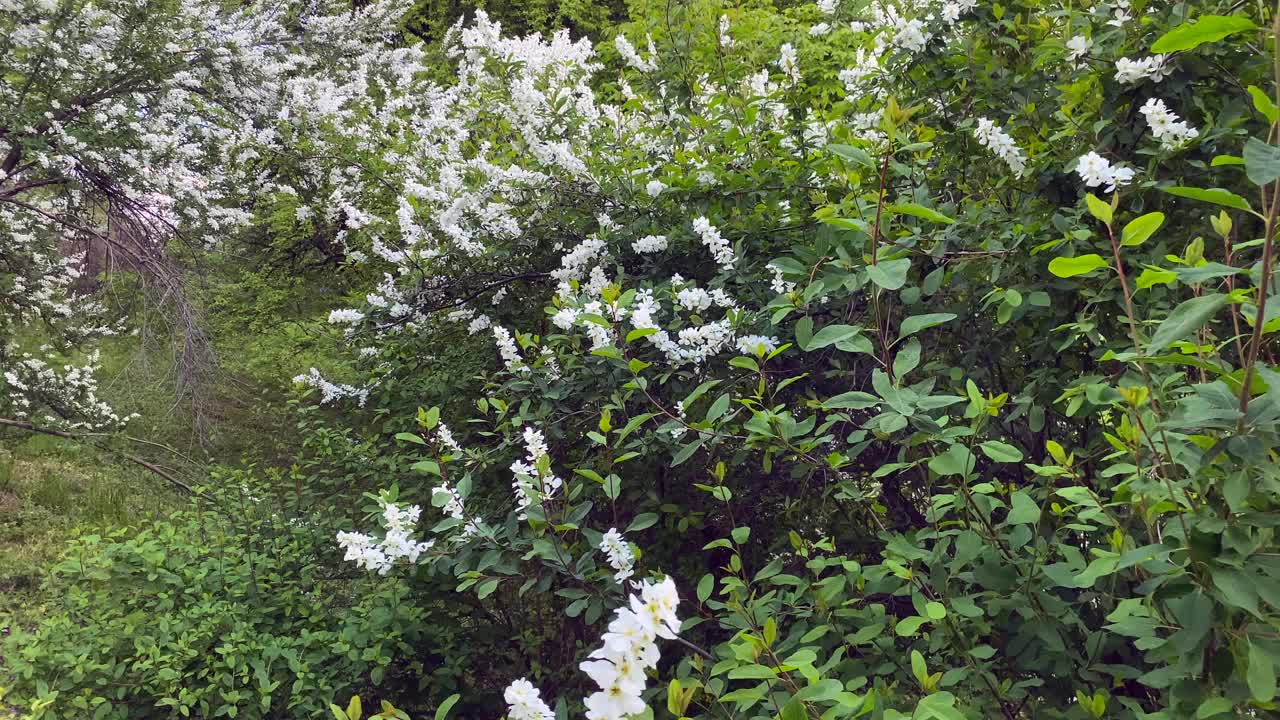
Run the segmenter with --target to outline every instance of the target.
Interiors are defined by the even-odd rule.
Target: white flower
[[[1119,82],[1129,84],[1135,84],[1147,78],[1158,84],[1171,71],[1165,66],[1165,55],[1156,55],[1134,61],[1127,58],[1121,58],[1115,62],[1116,71],[1114,77]]]
[[[729,33],[730,27],[730,21],[727,14],[722,14],[719,20],[718,29],[718,36],[720,45],[725,48],[733,47],[734,41]]]
[[[835,14],[839,1],[840,0],[817,0],[817,7],[822,14],[829,16]]]
[[[652,180],[646,184],[646,191],[649,196],[656,197],[662,194],[666,190],[668,186],[664,183],[658,180]]]
[[[737,259],[727,240],[722,237],[718,229],[705,217],[698,217],[693,222],[693,229],[700,237],[703,243],[711,252],[717,263],[723,268],[729,269]]]
[[[809,30],[809,35],[815,37],[828,35],[832,29],[829,23],[823,22],[811,26]]]
[[[579,315],[579,311],[572,308],[561,308],[552,318],[553,324],[562,329],[567,331],[572,329]]]
[[[642,72],[650,72],[657,69],[656,61],[652,56],[648,59],[642,58],[624,35],[618,35],[615,39],[615,47],[628,66],[632,67]],[[650,44],[652,47],[652,42],[650,39]]]
[[[1164,149],[1173,149],[1192,139],[1198,137],[1198,131],[1186,122],[1179,119],[1177,115],[1169,110],[1161,99],[1150,98],[1140,109],[1152,131],[1153,136],[1160,141]]]
[[[1068,59],[1075,67],[1080,68],[1085,64],[1085,56],[1089,53],[1092,48],[1092,41],[1087,37],[1080,34],[1069,39],[1065,45],[1068,51]]]
[[[737,340],[737,346],[740,352],[747,355],[755,355],[762,347],[765,354],[773,353],[779,346],[777,338],[757,335],[740,336]]]
[[[1023,152],[1006,132],[995,126],[994,122],[986,118],[979,118],[973,132],[979,143],[990,150],[1005,162],[1016,175],[1020,175],[1026,170],[1026,159]]]
[[[1129,168],[1112,167],[1110,162],[1096,153],[1091,151],[1077,160],[1076,171],[1088,187],[1106,186],[1106,192],[1114,192],[1117,187],[1129,184],[1136,172]]]
[[[508,720],[554,720],[555,714],[541,698],[538,689],[527,680],[522,678],[511,683],[504,692],[504,698],[509,707]]]
[[[795,49],[791,43],[784,43],[780,49],[780,56],[777,62],[778,66],[793,84],[798,83],[801,77],[798,65],[797,54]]]
[[[328,318],[328,322],[332,324],[341,324],[339,323],[353,324],[361,322],[365,317],[363,313],[353,309],[341,309],[332,311]]]
[[[660,235],[649,235],[633,241],[632,246],[635,251],[642,254],[660,252],[667,249],[668,245],[666,236]]]
[[[925,23],[918,19],[908,19],[897,17],[895,25],[895,33],[893,39],[893,45],[913,53],[917,53],[923,50],[932,37],[931,33],[927,32]]]
[[[617,582],[621,583],[632,575],[635,558],[634,550],[616,528],[612,528],[603,535],[599,548],[606,554],[607,560],[612,568],[616,571],[614,577]]]

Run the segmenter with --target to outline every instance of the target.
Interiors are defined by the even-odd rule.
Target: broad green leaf
[[[928,465],[932,471],[940,476],[965,475],[972,473],[976,461],[969,449],[963,445],[953,444],[943,453],[930,459]]]
[[[954,224],[955,220],[932,209],[918,204],[910,203],[894,204],[888,205],[885,209],[896,213],[909,215],[939,223],[948,224]]]
[[[868,153],[861,149],[854,146],[843,144],[831,144],[827,146],[827,150],[844,159],[849,160],[869,168],[875,168],[875,163]]]
[[[935,601],[926,602],[926,615],[932,620],[936,621],[944,619],[946,617],[947,613],[945,606],[941,603]]]
[[[1245,145],[1243,153],[1247,177],[1254,183],[1260,186],[1264,186],[1280,178],[1280,147],[1266,143],[1254,137],[1250,137]]]
[[[1251,696],[1254,700],[1262,702],[1269,702],[1275,697],[1277,689],[1277,676],[1273,661],[1263,648],[1251,642],[1249,645],[1247,675],[1247,682]]]
[[[1183,24],[1164,34],[1151,45],[1151,53],[1168,53],[1193,49],[1206,42],[1214,42],[1236,33],[1256,29],[1256,25],[1251,19],[1241,16],[1202,15],[1196,21]]]
[[[710,597],[714,588],[714,578],[712,574],[708,573],[702,576],[698,583],[696,590],[697,597],[700,603],[705,603]]]
[[[919,365],[921,357],[921,346],[919,342],[916,338],[911,338],[904,345],[894,358],[893,365],[893,370],[896,377],[900,378],[908,374]]]
[[[903,320],[900,326],[900,335],[899,339],[904,338],[926,329],[940,325],[955,319],[957,315],[950,313],[930,313],[911,316]]]
[[[1254,107],[1267,118],[1268,121],[1273,124],[1280,120],[1280,111],[1274,103],[1269,95],[1256,86],[1251,85],[1247,89],[1253,101]]]
[[[1196,720],[1204,720],[1229,712],[1233,709],[1234,705],[1231,700],[1221,697],[1210,697],[1201,703],[1196,712],[1195,716]]]
[[[656,524],[659,518],[656,513],[643,513],[636,516],[628,527],[626,532],[634,532],[646,529]]]
[[[913,649],[910,654],[911,664],[913,674],[922,687],[928,678],[927,666],[923,656],[919,651]]]
[[[1091,215],[1109,226],[1113,220],[1113,207],[1108,203],[1103,201],[1091,193],[1088,193],[1085,198],[1087,207]]]
[[[806,351],[812,351],[824,348],[842,341],[850,339],[856,336],[861,332],[861,328],[857,326],[837,324],[825,326],[817,332],[802,349]]]
[[[350,700],[346,712],[347,717],[351,720],[361,720],[362,714],[363,713],[360,699],[358,695],[353,695]]]
[[[1189,299],[1179,304],[1159,326],[1152,339],[1147,351],[1152,354],[1174,342],[1191,338],[1192,334],[1207,322],[1228,303],[1228,296],[1221,294],[1210,294]]]
[[[886,290],[898,290],[905,285],[907,275],[911,266],[910,258],[901,258],[896,260],[883,261],[875,265],[865,267],[869,278],[877,285]]]
[[[438,708],[434,716],[434,720],[445,720],[453,706],[460,700],[460,694],[453,694],[444,700]]]
[[[1087,254],[1073,257],[1058,257],[1050,262],[1048,268],[1053,275],[1063,278],[1068,278],[1088,273],[1101,268],[1109,267],[1109,263],[1097,254]]]
[[[420,445],[427,445],[426,441],[414,433],[402,432],[395,435],[396,439]]]
[[[881,399],[868,393],[859,391],[850,391],[828,399],[821,405],[825,409],[850,409],[859,410],[872,407],[880,403]]]
[[[1025,491],[1015,491],[1010,498],[1010,511],[1006,519],[1006,524],[1033,524],[1039,521],[1041,513],[1040,509]]]
[[[997,462],[1006,463],[1020,462],[1023,458],[1022,452],[1016,446],[999,441],[990,440],[980,443],[979,448],[987,457]]]
[[[1206,189],[1180,186],[1161,188],[1164,192],[1177,196],[1246,211],[1252,212],[1252,208],[1246,199],[1221,188],[1210,188]]]
[[[1148,289],[1157,284],[1161,284],[1170,285],[1177,281],[1177,275],[1175,272],[1151,266],[1145,268],[1136,280],[1136,285],[1138,290]]]
[[[1121,246],[1138,246],[1150,238],[1152,234],[1161,227],[1165,220],[1165,215],[1160,212],[1153,212],[1142,215],[1126,224],[1122,232]]]
[[[910,616],[899,621],[895,627],[895,633],[900,636],[910,636],[918,632],[919,628],[929,620],[925,617],[919,616]]]

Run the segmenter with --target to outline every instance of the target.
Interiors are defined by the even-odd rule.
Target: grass
[[[40,613],[44,598],[40,590],[43,580],[62,552],[69,531],[77,527],[105,528],[135,527],[150,516],[168,511],[181,501],[159,479],[134,466],[118,464],[112,457],[97,449],[49,437],[7,433],[0,436],[0,629],[13,624],[29,625]]]

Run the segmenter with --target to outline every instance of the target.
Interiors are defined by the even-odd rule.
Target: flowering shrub
[[[1280,594],[1273,515],[1280,498],[1275,462],[1280,402],[1274,360],[1273,250],[1280,184],[1271,9],[1120,1],[1075,5],[908,1],[823,2],[777,10],[702,2],[631,6],[632,20],[601,45],[563,33],[512,38],[483,12],[453,28],[443,43],[449,78],[421,46],[368,45],[294,84],[281,110],[309,148],[295,169],[315,182],[272,188],[259,205],[333,237],[358,297],[325,313],[354,352],[343,382],[303,367],[298,382],[353,419],[349,432],[383,463],[358,483],[384,482],[372,513],[334,538],[361,567],[468,599],[456,617],[478,636],[492,607],[515,628],[546,627],[510,656],[477,667],[490,713],[516,718],[587,717],[1179,718],[1274,712]],[[451,345],[488,357],[476,397],[400,390]]]

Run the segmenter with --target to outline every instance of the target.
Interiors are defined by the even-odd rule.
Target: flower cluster
[[[646,670],[655,668],[660,656],[656,638],[676,638],[681,623],[676,614],[679,599],[673,580],[669,576],[660,582],[645,581],[639,584],[639,594],[630,595],[629,605],[619,608],[602,639],[602,646],[591,653],[590,659],[580,664],[580,668],[601,688],[585,699],[588,720],[620,720],[644,712],[645,706],[641,696],[646,684]]]
[[[527,454],[524,460],[515,460],[509,468],[515,476],[512,486],[515,493],[518,516],[521,520],[527,519],[527,510],[536,501],[540,503],[552,497],[563,484],[562,480],[551,472],[547,444],[542,433],[531,427],[525,427],[524,434]]]
[[[1116,71],[1114,76],[1116,81],[1127,84],[1135,84],[1147,79],[1157,83],[1163,80],[1170,72],[1165,63],[1165,55],[1156,55],[1136,60],[1132,60],[1128,58],[1120,58],[1115,64]]]
[[[700,216],[693,221],[693,230],[700,238],[702,242],[711,252],[713,257],[720,266],[725,269],[731,268],[736,259],[735,254],[728,241],[723,238],[720,232],[706,217]]]
[[[990,150],[1008,165],[1015,175],[1020,175],[1026,170],[1026,161],[1025,154],[1016,144],[1010,135],[1000,128],[995,126],[994,122],[986,118],[979,118],[976,127],[973,132],[979,143]]]
[[[346,551],[344,560],[353,561],[360,567],[385,575],[401,558],[410,564],[417,563],[421,555],[433,546],[433,541],[418,542],[412,537],[422,509],[416,505],[401,508],[398,504],[383,499],[381,522],[385,531],[381,539],[357,532],[337,532],[337,544]]]
[[[603,535],[599,547],[606,555],[606,559],[615,572],[614,578],[617,582],[621,583],[632,576],[634,571],[635,551],[616,528],[612,528]]]
[[[1091,151],[1077,160],[1076,171],[1088,187],[1105,186],[1107,192],[1114,192],[1116,188],[1130,183],[1136,173],[1132,168],[1118,167],[1113,167],[1109,161],[1096,153]]]
[[[1198,131],[1169,110],[1161,99],[1150,98],[1140,109],[1152,131],[1153,136],[1167,149],[1173,149],[1199,136]]]
[[[555,714],[540,696],[540,692],[526,678],[520,678],[509,685],[504,692],[504,699],[508,706],[507,720],[554,720]]]

